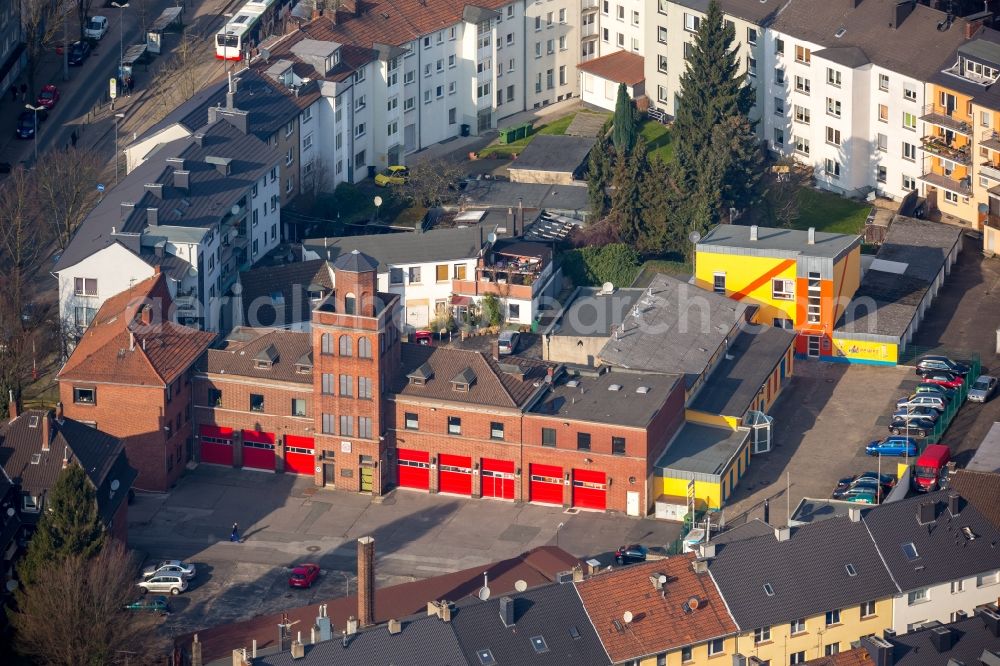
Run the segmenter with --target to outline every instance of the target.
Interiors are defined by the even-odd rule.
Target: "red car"
[[[320,568],[317,564],[311,563],[305,563],[293,568],[288,581],[290,587],[308,589],[317,579],[320,572]]]
[[[928,384],[933,384],[945,387],[951,389],[957,389],[962,386],[964,382],[964,378],[947,372],[933,372],[924,376],[923,383]]]
[[[425,345],[423,346],[431,345],[433,341],[433,333],[428,330],[419,330],[414,333],[414,342],[420,345]]]
[[[36,104],[47,109],[52,109],[60,99],[60,95],[57,87],[52,84],[46,84],[41,90],[36,100]]]

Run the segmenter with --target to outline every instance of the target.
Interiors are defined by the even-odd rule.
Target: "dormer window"
[[[434,371],[428,363],[424,363],[414,371],[407,375],[410,384],[420,386],[426,384],[434,375]]]
[[[22,511],[30,513],[37,513],[39,510],[38,498],[29,494],[24,494],[23,496]]]
[[[272,344],[257,354],[254,358],[255,369],[271,369],[276,362],[278,361],[279,355],[277,350],[273,344]]]
[[[476,376],[472,369],[467,367],[452,379],[452,387],[454,391],[461,392],[469,392],[476,380]]]

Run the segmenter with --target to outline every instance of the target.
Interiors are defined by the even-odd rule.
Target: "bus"
[[[247,57],[249,50],[261,41],[262,37],[266,37],[272,33],[283,9],[292,7],[297,0],[250,0],[236,13],[216,35],[216,59],[238,61]]]

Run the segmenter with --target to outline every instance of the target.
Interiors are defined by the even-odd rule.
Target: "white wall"
[[[616,106],[619,84],[613,81],[606,80],[588,72],[579,72],[581,101],[588,104],[614,112]],[[626,88],[630,97],[634,99],[634,90],[631,86]]]
[[[543,2],[526,2],[524,10],[526,15],[523,22],[525,39],[522,48],[526,64],[525,85],[526,100],[524,108],[537,108],[579,95],[578,80],[576,66],[580,59],[580,0],[547,0]],[[503,32],[504,24],[500,24],[497,32]],[[637,4],[639,0],[623,0]]]
[[[598,19],[599,35],[597,56],[603,56],[621,50],[629,51],[640,55],[644,53],[643,13],[649,13],[651,7],[642,0],[600,0]]]
[[[907,592],[893,599],[893,619],[892,628],[898,633],[906,632],[912,624],[936,620],[946,624],[954,620],[953,614],[957,611],[964,611],[971,617],[976,606],[991,602],[995,602],[1000,594],[1000,584],[993,582],[977,587],[977,576],[957,580],[954,585],[961,585],[961,588],[955,587],[954,593],[951,581],[927,588],[927,600],[909,605]],[[992,572],[993,581],[997,580],[997,572]]]
[[[82,326],[78,327],[75,315],[75,308],[79,307],[92,309],[91,317],[98,311],[105,300],[154,275],[154,269],[122,245],[115,243],[58,273],[59,304],[60,318],[66,331],[82,330]],[[92,297],[75,295],[75,278],[97,279],[97,295]]]
[[[191,136],[192,134],[189,130],[179,123],[175,123],[150,136],[129,145],[123,151],[126,157],[126,174],[130,172],[143,163],[163,145],[177,139]]]

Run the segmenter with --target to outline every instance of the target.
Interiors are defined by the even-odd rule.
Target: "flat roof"
[[[757,306],[742,303],[697,287],[667,275],[659,274],[652,281],[601,350],[599,357],[603,363],[631,369],[685,374],[689,386],[704,372],[711,358],[725,342],[737,324],[748,321]]]
[[[609,294],[602,294],[601,288],[593,287],[579,287],[571,297],[571,301],[561,310],[548,334],[575,337],[609,337],[615,329],[621,325],[629,311],[644,293],[644,289],[617,289]]]
[[[792,523],[809,523],[840,516],[848,516],[851,508],[859,508],[858,504],[842,500],[828,499],[820,499],[804,497],[799,503],[791,516]]]
[[[1000,422],[995,422],[990,429],[979,446],[973,457],[966,466],[966,469],[970,471],[987,472],[995,473],[1000,471]]]
[[[657,414],[680,379],[678,375],[633,372],[603,368],[599,369],[567,367],[567,371],[555,380],[546,394],[531,407],[530,413],[576,420],[632,427],[644,427]]]
[[[509,171],[538,171],[574,173],[583,165],[596,141],[596,137],[560,135],[544,135],[540,134],[535,136],[528,145],[508,167]]]
[[[832,233],[815,231],[815,243],[809,244],[809,232],[804,230],[763,227],[757,227],[757,241],[750,240],[752,227],[735,224],[720,224],[713,229],[697,243],[696,249],[700,252],[718,252],[736,254],[752,254],[793,258],[799,256],[836,258],[862,242],[860,236],[848,234]]]
[[[833,337],[849,338],[861,334],[895,339],[905,334],[928,290],[942,270],[950,254],[961,240],[963,229],[951,226],[897,215],[892,220],[883,243],[874,261],[863,277],[850,305],[839,320]]]
[[[670,471],[696,475],[717,476],[721,474],[748,439],[750,431],[746,429],[733,430],[687,422],[681,429],[655,465],[668,475]]]
[[[742,330],[728,348],[726,357],[719,362],[689,405],[689,408],[707,413],[741,417],[747,411],[774,370],[794,342],[796,335],[793,331],[767,326],[753,326]]]
[[[519,204],[527,209],[543,209],[569,211],[590,211],[590,205],[587,188],[584,183],[568,185],[557,185],[526,183],[518,183],[496,180],[476,180],[468,183],[462,194],[462,201],[471,206],[500,207],[505,214],[508,208],[516,208]]]

